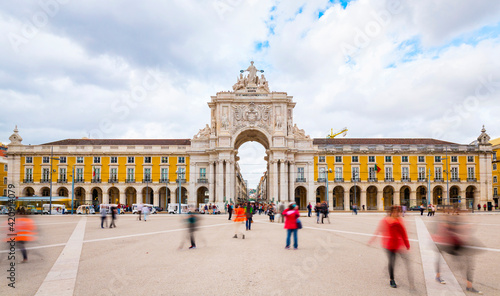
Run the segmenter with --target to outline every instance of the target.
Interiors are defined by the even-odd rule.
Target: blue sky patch
[[[262,51],[263,48],[268,48],[269,46],[269,41],[268,40],[261,42],[257,42],[255,46],[255,50],[258,51]]]

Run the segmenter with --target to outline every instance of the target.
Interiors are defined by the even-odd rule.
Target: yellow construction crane
[[[333,128],[332,127],[331,132],[328,136],[327,134],[327,138],[331,138],[330,139],[334,138],[339,135],[342,134],[343,137],[345,137],[347,133],[348,129],[346,127],[341,130],[341,131],[334,134],[333,132]]]

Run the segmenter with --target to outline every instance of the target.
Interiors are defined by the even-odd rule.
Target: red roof
[[[332,138],[334,139],[326,138],[317,138],[313,139],[313,145],[459,145],[459,144],[428,138]]]
[[[190,139],[66,139],[64,140],[56,141],[43,144],[41,145],[90,145],[191,145]]]

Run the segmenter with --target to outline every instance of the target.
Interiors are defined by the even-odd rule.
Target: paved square
[[[329,224],[317,224],[315,217],[301,217],[305,228],[299,231],[299,250],[284,250],[286,232],[280,223],[270,223],[265,215],[256,215],[251,231],[246,231],[245,239],[234,239],[234,222],[228,220],[226,215],[201,216],[200,228],[196,235],[197,249],[188,250],[186,225],[179,215],[151,215],[147,222],[139,221],[132,215],[120,215],[115,229],[100,229],[100,216],[44,216],[35,218],[39,229],[39,240],[29,245],[29,262],[20,264],[21,256],[16,256],[16,290],[7,287],[7,255],[4,249],[1,255],[2,273],[0,295],[197,295],[308,295],[448,295],[443,285],[425,279],[425,261],[433,267],[435,258],[422,258],[420,244],[423,240],[421,232],[426,230],[433,231],[438,217],[429,217],[411,214],[404,217],[412,247],[408,255],[416,290],[411,293],[407,273],[402,259],[398,258],[395,274],[398,288],[394,289],[389,286],[386,255],[379,242],[373,245],[366,245],[384,213],[361,213],[356,216],[346,213],[333,213]],[[465,215],[482,245],[474,261],[474,286],[486,295],[498,295],[500,291],[497,268],[500,264],[500,238],[496,234],[500,229],[500,215],[481,214]],[[460,264],[447,254],[443,257],[464,292],[465,283]],[[71,267],[74,266],[76,277],[71,285]],[[75,255],[80,245],[81,252],[74,265]],[[416,230],[421,220],[426,229]],[[442,274],[448,282],[451,275]],[[77,237],[83,231],[83,240]],[[184,248],[178,249],[184,239]],[[71,288],[65,288],[69,281]]]

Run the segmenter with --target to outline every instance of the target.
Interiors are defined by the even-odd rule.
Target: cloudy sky
[[[478,137],[483,123],[492,138],[500,137],[500,0],[421,0],[417,1],[387,0],[325,1],[307,0],[268,1],[264,0],[154,1],[98,1],[44,0],[27,2],[5,1],[0,5],[0,142],[9,143],[8,138],[17,123],[25,144],[38,144],[61,139],[88,136],[95,138],[190,138],[210,121],[207,103],[216,92],[231,89],[241,68],[246,69],[251,59],[259,69],[264,69],[272,90],[289,92],[296,102],[294,121],[312,137],[324,137],[331,129],[349,128],[348,137],[430,137],[460,143],[469,143]],[[244,175],[253,187],[264,169],[262,165],[263,148],[257,144],[246,143],[240,150]]]

